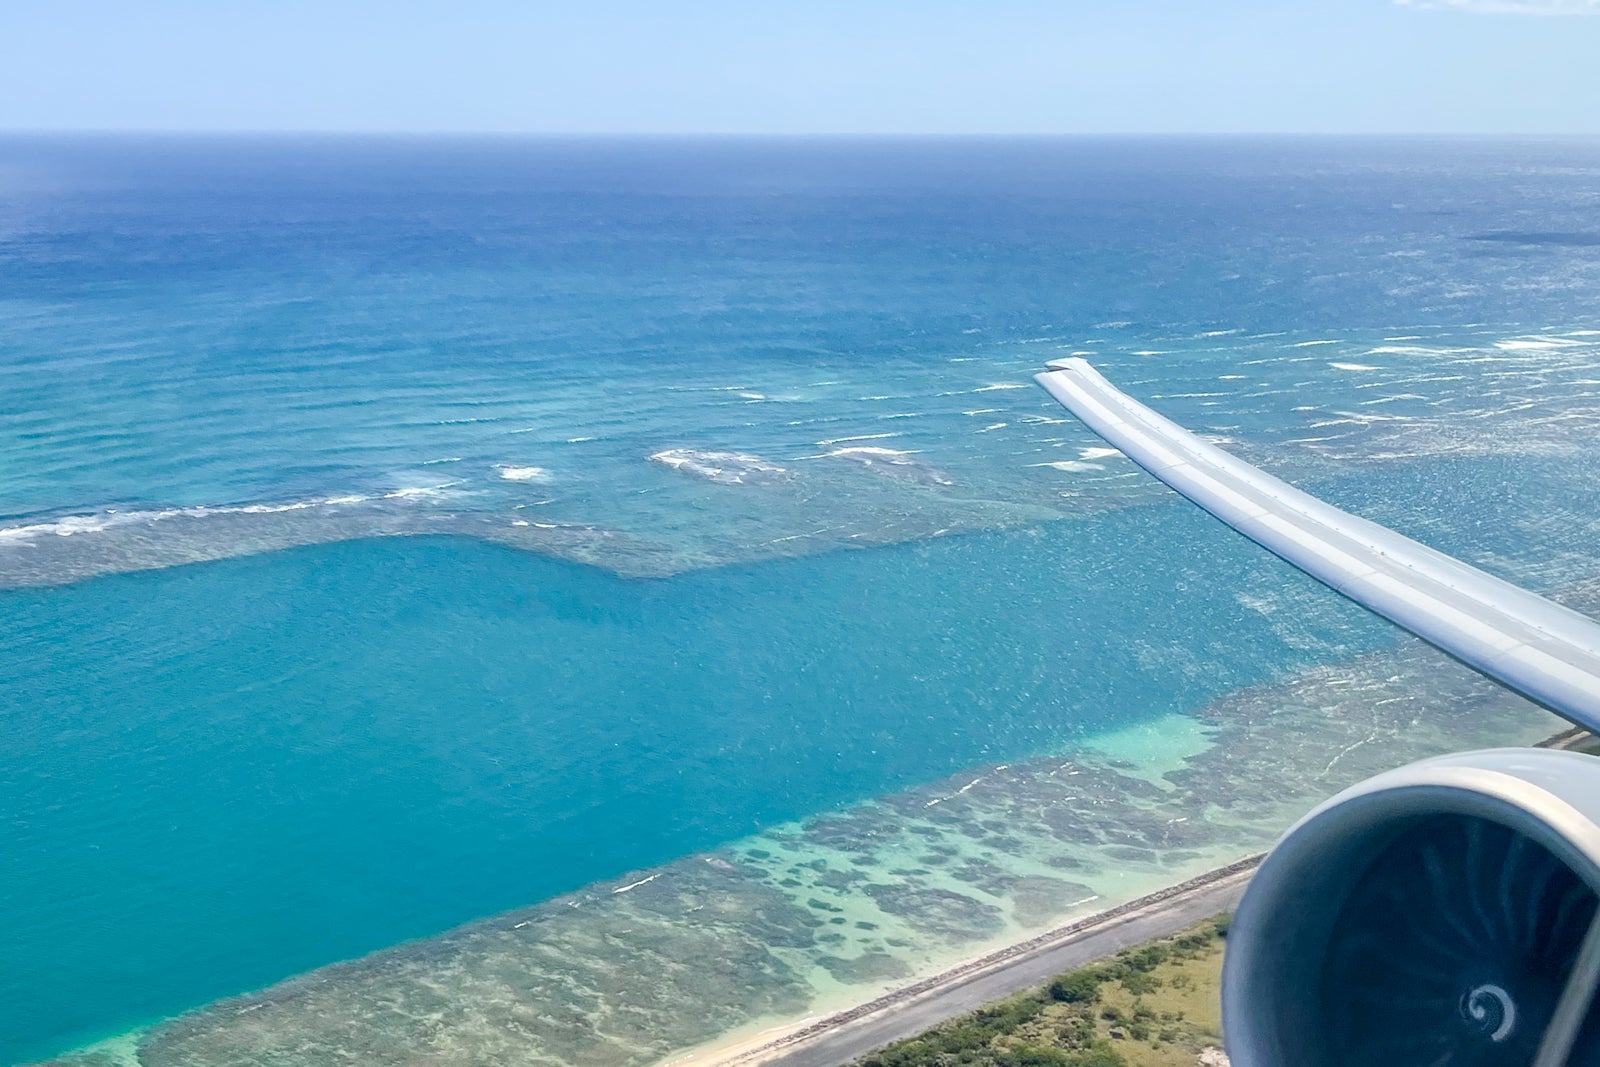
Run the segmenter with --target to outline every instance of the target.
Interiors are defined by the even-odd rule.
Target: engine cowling
[[[1223,1020],[1231,1062],[1240,1067],[1525,1067],[1533,1063],[1600,903],[1600,759],[1546,749],[1497,749],[1429,759],[1364,781],[1315,809],[1288,832],[1262,863],[1231,921],[1223,975]],[[1573,1067],[1600,1067],[1600,1015],[1590,1000],[1568,1062]]]

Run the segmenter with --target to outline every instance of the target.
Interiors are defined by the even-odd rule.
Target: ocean
[[[0,915],[0,1064],[223,1064],[368,1062],[638,1064],[861,999],[984,950],[1263,848],[1310,804],[1363,775],[1434,751],[1540,739],[1560,724],[1355,609],[1176,499],[1056,407],[1030,380],[1048,359],[1077,353],[1160,412],[1330,500],[1590,612],[1600,603],[1600,142],[1304,138],[596,139],[9,137],[0,138]]]

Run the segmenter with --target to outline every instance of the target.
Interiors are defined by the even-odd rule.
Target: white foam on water
[[[1078,452],[1081,459],[1088,460],[1094,460],[1122,455],[1120,449],[1102,446],[1085,447]]]
[[[502,479],[521,482],[544,481],[549,480],[549,473],[547,469],[535,466],[524,466],[505,464],[497,464],[495,468]]]
[[[463,483],[459,480],[448,482],[431,486],[415,486],[403,487],[383,495],[385,499],[401,499],[405,500],[428,499],[436,499],[447,495],[446,491]]]
[[[1327,340],[1314,340],[1295,343],[1287,346],[1291,348],[1302,348],[1336,344],[1341,343],[1336,340],[1329,339]]]
[[[904,480],[918,481],[941,486],[954,485],[953,481],[944,473],[909,457],[919,454],[919,450],[900,450],[874,446],[854,446],[826,452],[825,458],[844,459]]]
[[[0,539],[13,540],[29,539],[41,535],[71,536],[82,533],[98,532],[107,528],[115,520],[108,518],[100,518],[92,516],[69,516],[55,522],[39,523],[0,529]]]
[[[1020,383],[994,383],[971,390],[971,392],[978,393],[994,391],[1016,390],[1032,388],[1029,385]]]
[[[178,518],[203,518],[212,516],[276,514],[364,502],[371,498],[361,495],[335,497],[270,504],[263,503],[240,505],[198,505],[188,507],[125,511],[111,508],[96,514],[66,516],[52,521],[0,528],[0,543],[10,542],[19,543],[43,536],[69,537],[103,532],[114,527],[156,523]]]
[[[1354,372],[1365,372],[1376,371],[1381,369],[1375,366],[1364,364],[1341,362],[1330,362],[1329,366],[1334,369],[1338,370]]]
[[[1549,337],[1511,339],[1494,342],[1494,347],[1507,351],[1519,351],[1542,350],[1577,346],[1585,343],[1567,338]]]
[[[309,509],[322,505],[325,501],[302,501],[279,505],[256,504],[224,509],[210,509],[202,507],[184,510],[186,514],[202,515],[217,512],[244,514],[270,514]]]
[[[864,456],[884,458],[894,461],[894,457],[902,457],[919,454],[920,450],[899,450],[876,446],[854,446],[830,451],[827,455],[833,457]],[[910,462],[903,460],[898,460],[902,462]]]
[[[622,894],[650,883],[661,877],[661,873],[656,873],[639,880],[611,890],[612,895]]]
[[[1087,472],[1104,470],[1105,468],[1102,464],[1080,460],[1058,461],[1030,464],[1033,467],[1046,467],[1068,472]]]
[[[827,447],[840,443],[855,441],[883,439],[903,436],[897,432],[881,432],[883,433],[864,434],[819,441],[818,446]]]
[[[679,471],[720,484],[745,484],[749,480],[769,480],[787,475],[788,469],[752,454],[728,451],[684,449],[668,449],[650,455],[649,459]]]
[[[1399,355],[1435,357],[1456,354],[1473,350],[1462,348],[1418,346],[1412,345],[1381,345],[1369,349],[1363,354],[1370,355]]]

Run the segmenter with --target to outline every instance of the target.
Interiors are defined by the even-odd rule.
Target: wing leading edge
[[[1359,604],[1420,637],[1469,666],[1578,725],[1600,732],[1600,623],[1381,526],[1338,509],[1234,457],[1121,393],[1082,358],[1055,360],[1035,379],[1060,403],[1145,470],[1234,529]]]

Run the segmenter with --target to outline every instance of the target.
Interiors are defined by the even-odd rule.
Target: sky
[[[304,131],[573,133],[1219,133],[1600,133],[1600,0],[654,0],[0,0],[0,130]]]

